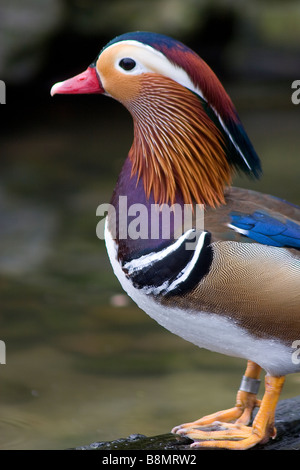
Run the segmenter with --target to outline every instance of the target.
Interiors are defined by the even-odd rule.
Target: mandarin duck
[[[105,240],[112,267],[123,288],[139,307],[167,329],[200,347],[247,360],[247,366],[233,407],[172,428],[172,432],[192,438],[192,447],[247,449],[275,437],[275,410],[286,375],[300,371],[300,362],[293,354],[300,339],[300,208],[276,197],[230,186],[235,170],[258,179],[261,172],[260,161],[248,137],[231,100],[213,71],[196,53],[177,40],[160,34],[144,32],[133,32],[116,37],[105,46],[92,64],[83,73],[54,85],[50,94],[97,93],[112,97],[122,103],[133,116],[134,138],[112,196],[111,204],[115,211],[108,212],[105,228]],[[165,233],[155,225],[150,209],[154,206],[161,216],[165,207],[171,209],[192,206],[192,226],[178,232],[178,218],[170,218],[169,230]],[[136,226],[146,223],[147,230],[130,236],[128,230],[137,209],[141,212]],[[265,371],[265,391],[261,401],[257,397],[261,369]],[[197,224],[195,206],[204,208],[204,226]],[[252,422],[252,412],[255,407],[260,408]],[[124,198],[129,212],[124,218]]]

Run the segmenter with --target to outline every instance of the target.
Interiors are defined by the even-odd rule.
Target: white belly
[[[231,356],[239,357],[255,362],[272,375],[286,375],[300,370],[299,364],[294,364],[292,360],[292,350],[276,340],[269,339],[265,340],[259,339],[249,335],[247,331],[239,326],[229,319],[213,313],[189,311],[174,307],[166,307],[155,301],[153,297],[147,294],[140,289],[136,289],[131,282],[125,275],[117,258],[117,246],[105,224],[105,240],[108,253],[113,270],[123,288],[138,306],[161,325],[173,333],[200,347]]]

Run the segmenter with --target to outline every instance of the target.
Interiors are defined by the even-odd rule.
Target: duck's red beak
[[[88,66],[87,70],[71,78],[61,82],[56,83],[51,89],[51,97],[55,94],[100,94],[105,92],[105,91],[97,74],[95,66]]]

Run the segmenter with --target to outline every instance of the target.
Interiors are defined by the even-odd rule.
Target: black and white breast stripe
[[[122,268],[126,275],[132,282],[135,288],[141,289],[147,294],[175,295],[182,294],[193,289],[208,272],[212,262],[213,256],[213,251],[210,245],[211,237],[210,232],[205,232],[197,233],[193,228],[184,234],[177,240],[165,248],[133,259],[123,264]],[[188,249],[187,243],[193,243],[194,249]]]

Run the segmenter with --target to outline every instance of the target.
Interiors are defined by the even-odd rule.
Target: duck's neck
[[[117,182],[111,201],[111,203],[114,208],[114,217],[110,217],[108,222],[110,231],[114,233],[116,241],[118,245],[118,257],[123,260],[128,260],[133,257],[155,251],[167,245],[178,236],[178,232],[182,227],[185,207],[182,196],[179,192],[176,193],[174,204],[169,203],[165,204],[163,209],[156,204],[154,198],[152,191],[148,197],[145,192],[143,178],[138,178],[136,174],[132,171],[132,163],[129,156],[125,162]],[[176,215],[171,211],[175,209]]]
[[[205,110],[206,103],[189,90],[169,78],[154,74],[144,74],[140,81],[140,92],[135,98],[123,103],[128,109],[132,115],[134,124],[134,140],[128,156],[133,164],[133,173],[142,178],[146,194],[152,193],[156,203],[174,203],[179,188],[186,204],[196,203],[217,206],[224,202],[224,187],[230,183],[232,171],[226,154],[224,137],[218,126]]]

